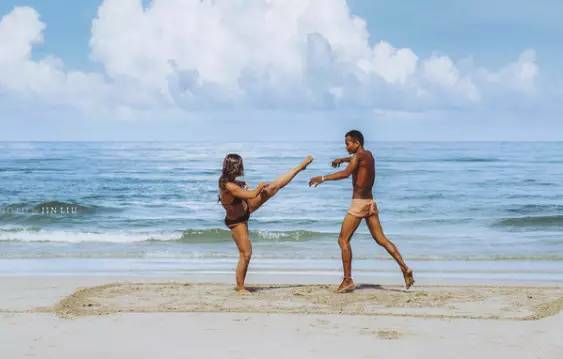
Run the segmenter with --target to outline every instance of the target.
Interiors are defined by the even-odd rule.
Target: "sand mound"
[[[361,285],[351,294],[336,294],[333,286],[321,285],[265,285],[251,288],[252,293],[248,295],[237,294],[231,285],[223,284],[172,283],[117,283],[82,289],[62,300],[52,309],[61,316],[99,315],[128,312],[228,312],[269,313],[295,313],[402,316],[442,318],[497,319],[528,320],[538,319],[557,314],[563,306],[563,288],[547,287],[479,287],[472,286],[420,287],[407,291],[392,286]]]

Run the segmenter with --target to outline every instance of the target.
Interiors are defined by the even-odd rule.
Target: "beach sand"
[[[198,312],[279,313],[314,314],[379,315],[430,318],[500,319],[523,320],[540,319],[558,313],[563,305],[563,288],[518,287],[433,286],[414,288],[408,291],[395,286],[361,285],[351,294],[336,294],[332,285],[261,285],[248,288],[253,294],[243,295],[234,292],[231,284],[209,283],[186,283],[180,282],[142,283],[114,283],[82,289],[63,299],[53,307],[35,308],[36,311],[53,312],[62,316],[79,316],[121,313]]]
[[[479,285],[419,285],[408,291],[393,285],[360,284],[355,293],[335,294],[336,284],[258,284],[251,287],[253,291],[250,295],[236,294],[231,283],[206,283],[168,278],[58,277],[23,277],[0,277],[0,358],[156,358],[354,358],[423,357],[432,355],[437,358],[497,358],[505,355],[514,358],[563,358],[563,287],[550,285],[525,286]]]

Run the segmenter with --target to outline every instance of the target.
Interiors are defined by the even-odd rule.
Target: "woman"
[[[253,190],[248,189],[245,182],[236,180],[237,177],[244,175],[243,159],[237,154],[228,154],[223,161],[223,165],[222,174],[218,181],[220,194],[219,199],[226,211],[225,224],[231,230],[232,236],[238,248],[240,256],[236,270],[236,290],[242,293],[248,293],[244,286],[245,279],[249,262],[251,257],[252,251],[251,241],[249,240],[248,225],[249,216],[268,200],[274,196],[279,190],[287,185],[299,172],[303,170],[313,161],[313,157],[309,155],[305,158],[301,164],[281,176],[268,185],[262,182]]]

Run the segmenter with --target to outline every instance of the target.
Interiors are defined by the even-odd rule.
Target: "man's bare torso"
[[[375,162],[373,156],[370,151],[364,150],[355,154],[358,160],[358,166],[353,173],[353,199],[373,199],[372,190],[375,179]]]

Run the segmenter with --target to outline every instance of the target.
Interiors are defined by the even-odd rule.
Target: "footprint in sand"
[[[394,340],[398,339],[404,335],[398,331],[394,330],[378,330],[376,333],[379,338],[387,340]]]
[[[400,339],[403,335],[403,333],[393,329],[381,329],[371,333],[377,335],[378,338],[388,340],[393,340]]]
[[[363,329],[359,332],[362,334],[369,335],[375,335],[381,339],[390,340],[395,340],[400,338],[405,334],[393,329],[370,330],[367,328],[361,328]]]

